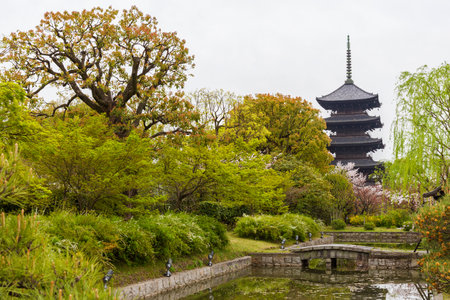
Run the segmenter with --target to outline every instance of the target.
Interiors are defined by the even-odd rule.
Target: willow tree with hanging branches
[[[396,119],[393,125],[393,133],[395,161],[389,168],[389,178],[391,184],[405,188],[417,188],[421,190],[429,190],[439,185],[444,187],[448,185],[450,162],[450,66],[447,62],[436,68],[421,67],[414,73],[404,72],[400,75],[397,87],[398,95],[396,113]]]

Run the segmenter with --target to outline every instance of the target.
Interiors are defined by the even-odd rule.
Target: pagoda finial
[[[347,36],[347,78],[345,82],[345,84],[353,84],[353,81],[351,77],[351,72],[352,74],[351,67],[351,57],[350,42],[350,38],[348,34]]]

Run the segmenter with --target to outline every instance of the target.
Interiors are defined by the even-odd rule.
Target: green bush
[[[319,225],[310,218],[305,216],[294,214],[285,214],[283,215],[274,216],[268,215],[246,216],[238,219],[234,232],[241,237],[251,238],[269,241],[278,241],[283,238],[290,239],[294,239],[297,234],[302,242],[305,240],[308,232],[311,232],[313,236],[318,236],[321,229]]]
[[[208,239],[211,248],[216,248],[220,249],[224,247],[228,244],[229,240],[226,234],[226,228],[219,222],[215,219],[211,217],[205,216],[195,216],[196,221],[199,227],[204,231],[205,235]]]
[[[376,226],[389,228],[393,226],[398,227],[396,228],[402,227],[404,222],[412,220],[411,219],[408,211],[404,209],[396,209],[394,210],[390,210],[385,214],[377,217],[379,218],[374,221],[376,225]]]
[[[341,219],[336,219],[331,222],[331,227],[336,230],[340,230],[345,229],[346,225],[346,223]]]
[[[362,226],[366,223],[364,222],[372,222],[378,227],[382,226],[381,224],[380,226],[381,218],[382,220],[381,216],[363,215],[357,215],[350,217],[349,223],[353,226]]]
[[[403,226],[403,223],[407,221],[411,221],[411,218],[409,213],[408,210],[404,209],[396,209],[388,212],[387,215],[391,217],[393,225],[398,228]]]
[[[225,227],[215,219],[205,216],[194,216],[186,214],[175,214],[159,215],[142,217],[136,220],[123,221],[119,218],[109,218],[92,214],[86,214],[80,215],[67,212],[58,212],[43,218],[45,231],[50,235],[52,244],[71,253],[81,251],[89,257],[93,257],[104,264],[111,262],[124,262],[128,264],[144,263],[153,261],[157,258],[177,257],[200,253],[204,253],[212,249],[220,249],[228,244]]]
[[[412,225],[413,225],[412,221],[406,221],[408,222],[404,222],[403,225],[403,231],[408,231],[412,230]]]
[[[95,258],[104,263],[114,258],[114,254],[119,250],[119,244],[121,239],[119,226],[108,218],[92,214],[81,214],[70,213],[66,211],[61,211],[54,213],[47,217],[43,218],[45,232],[50,235],[52,244],[60,248],[74,252],[81,251],[89,257]]]
[[[155,234],[140,227],[136,220],[123,221],[119,219],[113,222],[118,225],[118,231],[120,235],[120,239],[118,247],[114,248],[111,256],[114,261],[123,262],[130,264],[144,263],[147,262],[154,261],[155,257],[153,246],[155,243]]]
[[[357,215],[350,217],[349,222],[352,226],[362,226],[364,223],[364,216],[360,215]]]
[[[197,212],[198,214],[205,215],[212,217],[219,221],[228,225],[229,226],[235,226],[238,217],[242,217],[245,214],[250,214],[251,210],[248,206],[244,205],[238,205],[224,204],[217,202],[208,201],[200,202]]]
[[[0,229],[0,298],[5,299],[12,295],[20,298],[41,299],[56,299],[61,290],[62,295],[66,300],[71,294],[76,299],[113,299],[102,287],[102,279],[104,272],[96,259],[87,257],[81,252],[71,253],[67,251],[62,251],[50,242],[51,236],[44,231],[38,218],[24,215],[12,216],[7,216],[3,214]]]
[[[367,230],[374,230],[375,228],[375,224],[372,222],[366,222],[364,226],[364,229]]]
[[[206,216],[198,217],[182,213],[170,214],[147,217],[143,217],[138,220],[139,225],[145,230],[152,232],[155,236],[154,248],[155,254],[158,258],[179,257],[199,253],[204,253],[213,248],[221,248],[228,244],[228,239],[226,238],[224,226],[214,219]]]

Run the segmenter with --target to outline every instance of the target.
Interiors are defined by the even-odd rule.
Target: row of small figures
[[[286,239],[283,238],[281,242],[281,249],[285,249],[285,247]],[[299,237],[297,234],[295,237],[296,245],[300,244],[299,243]],[[312,233],[310,232],[308,232],[309,241],[313,240],[312,239]],[[321,237],[322,239],[324,235],[322,231],[321,233]]]

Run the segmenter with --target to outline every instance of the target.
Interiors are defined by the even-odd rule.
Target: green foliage
[[[195,219],[198,226],[203,230],[207,240],[209,240],[210,247],[220,249],[224,248],[228,243],[228,238],[226,234],[226,228],[219,222],[215,219],[209,216],[195,216]]]
[[[30,117],[25,106],[25,92],[18,84],[10,82],[2,83],[0,85],[0,146],[5,145],[11,145],[18,141],[27,140],[29,136],[35,133],[39,127],[38,123]]]
[[[222,90],[214,90],[200,89],[189,95],[192,103],[193,102],[200,113],[200,123],[204,125],[209,130],[214,132],[215,136],[219,136],[219,130],[224,127],[230,117],[229,113],[239,101],[240,97],[233,93]]]
[[[61,94],[63,104],[58,108],[67,108],[76,99],[85,103],[91,109],[98,113],[107,115],[111,124],[115,125],[116,133],[122,137],[127,136],[133,126],[149,132],[152,137],[189,130],[193,121],[199,116],[192,109],[192,105],[179,93],[172,94],[170,91],[182,88],[187,78],[187,72],[193,65],[193,56],[190,56],[183,40],[179,38],[175,32],[164,32],[158,27],[156,19],[142,13],[134,6],[121,12],[112,8],[103,9],[99,7],[79,12],[50,12],[45,14],[43,20],[33,29],[23,32],[17,31],[2,40],[0,63],[6,66],[2,75],[10,81],[20,82],[27,91],[27,96],[35,102],[39,97],[39,92],[51,89]]]
[[[197,213],[203,215],[207,215],[217,220],[230,226],[234,226],[236,222],[238,217],[242,217],[245,214],[250,214],[250,209],[244,204],[240,205],[236,205],[224,203],[208,201],[203,202],[199,203]]]
[[[321,230],[320,226],[310,218],[305,216],[293,214],[285,214],[276,216],[266,215],[246,216],[239,218],[234,231],[237,234],[241,237],[251,238],[269,241],[279,241],[283,238],[290,239],[294,239],[297,234],[302,242],[305,240],[308,232],[311,232],[313,236],[317,236]]]
[[[84,214],[80,215],[62,211],[63,212],[56,212],[45,218],[44,229],[51,237],[52,244],[70,253],[81,251],[89,257],[94,257],[99,261],[105,263],[111,259],[113,251],[119,248],[120,232],[118,226],[108,218],[92,214]]]
[[[382,216],[382,218],[392,219],[392,223],[396,228],[402,227],[404,222],[411,220],[410,214],[408,210],[404,209],[394,209],[396,210],[392,210],[388,211],[386,215]]]
[[[327,223],[329,222],[333,205],[333,197],[330,192],[330,184],[318,171],[311,167],[304,165],[300,165],[291,172],[290,171],[292,186],[287,192],[286,201],[290,205],[290,210],[303,214],[308,215],[316,219],[321,219]]]
[[[216,148],[193,144],[186,142],[180,146],[167,144],[163,146],[157,158],[156,168],[158,171],[157,183],[158,181],[158,189],[163,193],[167,195],[168,203],[172,209],[179,211],[184,211],[191,210],[198,200],[200,195],[208,193],[216,188],[219,180],[218,176],[224,171],[225,165],[221,162]]]
[[[109,127],[105,117],[97,115],[76,115],[65,120],[55,118],[46,120],[43,124],[44,129],[40,134],[38,142],[28,145],[27,152],[29,158],[35,162],[37,172],[46,179],[53,192],[54,208],[74,208],[81,212],[94,210],[110,214],[128,215],[132,213],[139,214],[146,207],[154,203],[159,199],[152,196],[152,191],[147,189],[152,184],[150,148],[147,140],[140,138],[135,133],[122,140],[117,139]]]
[[[426,205],[420,210],[416,218],[415,223],[417,229],[425,238],[431,253],[420,260],[421,270],[425,275],[427,282],[439,291],[450,293],[450,211],[450,196],[448,195],[434,205]]]
[[[16,143],[15,148],[0,154],[0,209],[4,211],[14,211],[22,208],[27,210],[34,209],[45,209],[49,204],[49,197],[50,191],[43,186],[43,181],[35,175],[32,168],[28,167],[20,156],[18,150],[18,146]]]
[[[204,253],[212,249],[221,248],[228,244],[228,240],[225,234],[225,228],[217,220],[204,216],[194,216],[182,213],[177,214],[170,214],[147,217],[143,217],[138,220],[138,224],[145,230],[151,232],[155,235],[155,241],[154,245],[155,255],[159,258],[178,257],[193,254]]]
[[[450,169],[450,128],[447,123],[450,118],[450,66],[447,62],[436,68],[429,69],[425,66],[418,69],[415,73],[405,72],[400,75],[398,86],[397,116],[393,126],[394,147],[395,161],[389,167],[388,176],[391,186],[396,185],[407,188],[412,185],[427,189],[434,188],[440,184],[444,185],[448,181]]]
[[[367,230],[374,230],[375,228],[375,224],[372,222],[366,222],[364,225],[364,229]]]
[[[119,219],[113,219],[112,222],[115,226],[114,230],[117,230],[120,236],[117,247],[111,249],[105,249],[109,251],[108,255],[112,260],[114,262],[124,262],[129,265],[133,265],[155,261],[155,254],[154,247],[156,242],[155,238],[155,234],[142,228],[137,220],[132,219],[127,221],[123,221]],[[115,246],[115,244],[110,244],[111,246]]]
[[[396,228],[402,227],[404,223],[411,220],[411,216],[408,210],[404,209],[392,209],[385,214],[376,216],[368,215],[358,215],[350,217],[349,223],[354,226],[360,226],[364,224],[364,222],[370,222],[374,223],[378,227],[384,227],[389,228],[393,226],[398,227]]]
[[[178,211],[194,211],[199,202],[206,201],[213,201],[232,206],[246,206],[253,212],[278,213],[288,210],[284,205],[286,177],[266,167],[270,159],[269,155],[259,155],[253,152],[242,151],[238,145],[232,144],[224,146],[217,143],[211,143],[207,145],[197,144],[192,141],[184,141],[180,146],[166,144],[159,153],[156,168],[158,175],[157,181],[160,193],[167,195],[171,208]]]
[[[411,231],[413,227],[413,222],[411,221],[405,221],[403,224],[403,231]]]
[[[394,210],[389,210],[386,214],[378,216],[373,220],[378,227],[384,227],[389,228],[393,226],[398,227],[396,228],[402,227],[404,222],[409,221],[411,220],[410,213],[405,209],[392,209]]]
[[[356,198],[354,193],[353,186],[345,174],[337,172],[327,173],[324,178],[329,182],[331,187],[330,192],[333,197],[333,203],[332,218],[337,219],[346,219],[354,211]]]
[[[260,153],[271,154],[281,153],[296,156],[299,160],[320,170],[327,170],[332,157],[326,148],[330,141],[328,137],[324,132],[325,126],[324,120],[319,117],[319,111],[313,108],[310,103],[298,97],[294,98],[279,94],[274,95],[266,94],[258,94],[254,96],[246,96],[241,104],[237,104],[232,113],[222,140],[226,142],[234,141],[240,138],[244,141],[253,145]]]
[[[112,299],[103,288],[101,281],[103,274],[100,264],[94,259],[84,256],[82,252],[73,253],[69,251],[63,251],[52,244],[49,235],[42,231],[36,216],[12,215],[6,216],[2,213],[0,232],[0,297],[4,298],[8,295],[21,298],[44,299],[55,299],[60,292],[65,299],[71,295],[78,299]]]
[[[346,225],[346,223],[341,219],[336,219],[331,222],[331,227],[336,230],[340,230],[345,229]]]

